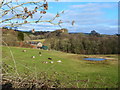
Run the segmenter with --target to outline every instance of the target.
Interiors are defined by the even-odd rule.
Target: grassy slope
[[[27,52],[25,53],[21,51],[25,48],[10,47],[14,55],[15,60],[16,60],[18,72],[21,74],[25,72],[29,72],[27,74],[33,73],[34,75],[35,69],[34,67],[36,66],[36,69],[37,73],[41,72],[45,72],[49,75],[53,75],[54,72],[59,73],[56,75],[52,77],[59,79],[58,80],[67,87],[75,86],[76,87],[98,87],[117,87],[118,74],[117,55],[109,55],[113,57],[110,57],[115,59],[113,60],[109,60],[105,62],[96,63],[94,64],[88,61],[84,61],[82,58],[87,55],[81,55],[69,54],[61,52],[55,51],[48,51],[42,50],[30,49],[26,48]],[[3,47],[3,62],[13,66],[13,61],[8,48],[7,47]],[[47,58],[51,56],[54,62],[52,65],[51,63],[45,64],[41,62],[43,61],[49,61]],[[96,55],[98,56],[92,55],[88,55],[91,57],[107,57],[104,55]],[[42,56],[39,56],[38,52],[40,51],[42,52]],[[62,63],[57,63],[58,59],[62,61]],[[35,59],[31,58],[32,56],[36,56],[36,58]],[[30,69],[26,69],[23,65],[29,68]],[[12,70],[11,72],[13,73]],[[39,75],[38,76],[39,78]]]
[[[38,40],[28,40],[31,41],[35,41],[38,42],[36,41],[41,42],[43,43],[45,40],[46,39],[40,39]]]

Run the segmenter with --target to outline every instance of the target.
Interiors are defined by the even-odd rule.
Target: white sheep
[[[23,52],[26,52],[26,50],[23,50]]]
[[[47,63],[45,64],[49,63],[45,61],[42,63]]]
[[[43,62],[47,64],[49,62]]]
[[[52,60],[50,63],[54,63]]]
[[[35,58],[35,56],[32,56],[32,58]]]
[[[61,62],[61,60],[56,61],[59,62]]]

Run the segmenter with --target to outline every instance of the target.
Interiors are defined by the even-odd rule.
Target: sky
[[[79,2],[81,1],[77,2],[77,0],[74,1],[74,2],[71,0],[67,0],[70,2],[65,2],[65,0],[64,1],[54,2],[48,2],[49,8],[46,14],[41,16],[43,16],[41,20],[49,20],[54,17],[57,13],[62,12],[64,9],[64,14],[60,14],[60,17],[55,20],[54,22],[56,22],[60,20],[62,20],[63,23],[61,24],[62,28],[65,28],[69,30],[69,32],[77,32],[88,33],[93,30],[97,31],[98,33],[105,34],[114,34],[118,33],[118,4],[117,0],[115,1],[117,2],[98,2],[100,1],[96,2],[88,2],[88,0],[85,1],[87,2]],[[28,24],[18,27],[18,29],[24,31],[22,30],[28,31],[33,29],[33,28],[37,31],[53,31],[61,28],[58,26],[52,25],[49,23],[42,23],[44,22],[36,24],[34,23]],[[34,16],[33,20],[37,20],[40,15],[40,13],[36,13]],[[8,18],[12,16],[12,14],[10,14],[5,17],[3,17],[3,19]],[[31,9],[35,6],[25,5]],[[71,23],[74,19],[75,23],[72,27]],[[8,7],[3,7],[6,8]],[[29,18],[28,21],[30,20]],[[19,21],[21,21],[20,19]],[[22,3],[22,0],[21,1]]]
[[[49,2],[59,1],[60,2],[119,2],[119,0],[46,0]],[[29,1],[27,0],[18,0],[17,1],[22,2],[24,2]],[[41,1],[43,0],[28,0],[30,1]],[[5,0],[6,1],[11,1],[11,0]],[[16,0],[12,0],[13,1],[16,1]]]

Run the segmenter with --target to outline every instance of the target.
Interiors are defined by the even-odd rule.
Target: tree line
[[[65,52],[69,53],[80,54],[117,54],[119,53],[118,48],[118,36],[114,35],[102,35],[98,34],[96,35],[88,34],[90,35],[81,34],[77,33],[79,34],[62,34],[59,36],[53,36],[52,38],[48,38],[47,41],[49,41],[49,47],[52,49]]]
[[[41,35],[36,35],[29,33],[17,31],[12,30],[2,29],[3,33],[2,36],[4,41],[10,46],[20,46],[19,42],[23,42],[22,46],[29,47],[29,45],[25,43],[24,42],[25,41],[31,39],[45,39],[45,42],[43,44],[49,47],[49,49],[60,51],[67,52],[67,53],[82,54],[116,54],[120,53],[119,48],[118,49],[119,45],[118,39],[119,41],[119,36],[117,35],[102,35],[98,33],[95,31],[90,31],[92,32],[88,34],[78,33],[68,33],[67,29],[57,30],[53,32],[48,32],[44,34],[43,35],[40,31]],[[63,32],[64,31],[66,32]]]

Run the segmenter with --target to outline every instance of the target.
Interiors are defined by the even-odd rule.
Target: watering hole
[[[102,61],[107,59],[101,58],[84,58],[84,60],[95,61]]]

